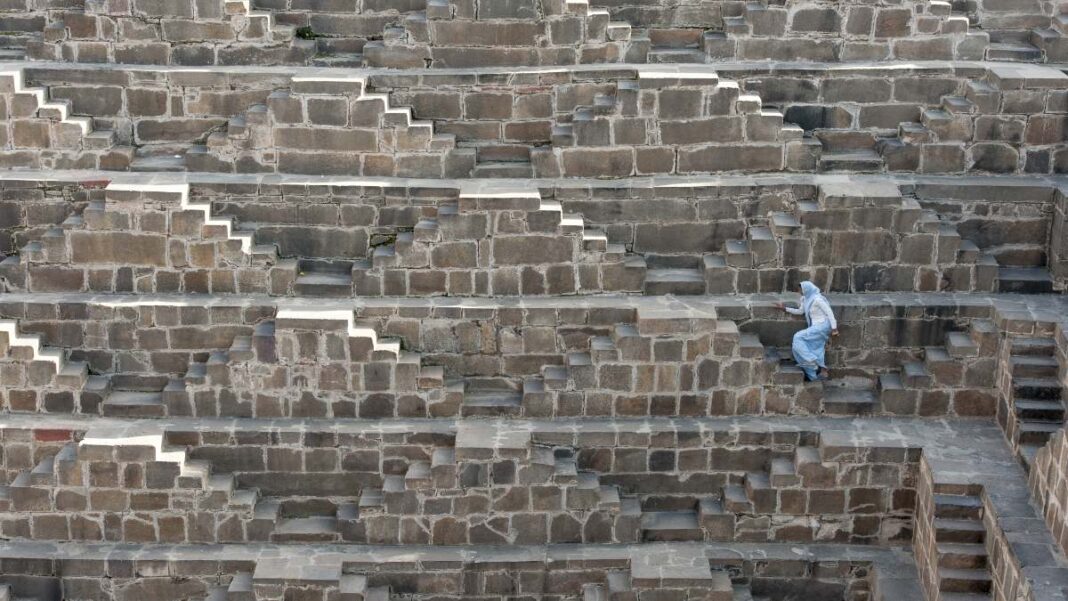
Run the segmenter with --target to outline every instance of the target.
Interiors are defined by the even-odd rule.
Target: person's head
[[[819,288],[810,281],[805,280],[800,283],[800,291],[803,296],[808,297],[819,293]]]

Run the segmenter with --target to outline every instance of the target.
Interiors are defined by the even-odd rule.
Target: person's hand
[[[831,334],[833,337],[837,337],[839,335],[839,331],[836,329],[834,330],[832,330]]]
[[[785,311],[785,307],[784,303],[780,302],[779,302],[774,305],[779,309]]]

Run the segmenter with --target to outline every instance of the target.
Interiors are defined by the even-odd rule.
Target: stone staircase
[[[20,334],[17,321],[3,318],[0,322],[0,350],[4,350],[0,356],[7,355],[14,360],[14,365],[20,365],[23,369],[5,371],[5,385],[13,387],[21,386],[30,389],[34,387],[48,388],[53,387],[74,391],[80,389],[88,378],[88,364],[83,361],[73,361],[69,359],[66,352],[60,349],[47,347],[43,343],[41,334]],[[41,400],[29,390],[25,395],[13,395],[9,398],[10,410],[38,410]]]
[[[68,99],[57,100],[51,99],[47,88],[27,86],[23,69],[10,69],[0,73],[0,91],[9,101],[4,148],[0,152],[0,160],[6,168],[127,170],[133,155],[133,149],[118,142],[115,131],[96,127],[92,118],[72,114],[72,101]]]
[[[971,279],[976,289],[1008,293],[1041,294],[1054,292],[1055,284],[1048,265],[1049,261],[1044,240],[1036,240],[1034,230],[1039,226],[1028,223],[1001,237],[992,236],[971,224],[964,224],[965,229],[962,233],[949,215],[925,208],[923,219],[930,224],[936,223],[941,233],[959,238],[957,254],[959,263],[973,263],[975,267]],[[922,196],[914,198],[924,207],[936,207],[941,204],[957,204],[968,200],[953,198],[948,192],[941,192],[937,186]]]
[[[622,498],[617,487],[601,484],[597,473],[579,469],[573,451],[566,448],[550,448],[531,444],[529,433],[516,432],[493,438],[483,436],[485,429],[476,423],[459,427],[454,447],[436,447],[428,460],[410,461],[402,474],[384,476],[381,488],[369,487],[362,490],[359,500],[359,511],[370,543],[391,544],[420,541],[433,544],[476,544],[598,542],[631,542],[636,540],[639,520],[644,520],[636,499]],[[401,517],[436,511],[432,507],[449,507],[461,512],[454,517],[435,517],[422,534],[399,533],[400,540],[388,537],[386,524]],[[495,511],[514,513],[511,517],[485,524],[478,519],[465,520],[466,515],[486,512],[486,504],[479,500],[492,498]],[[589,515],[586,526],[562,517],[559,512],[576,512]]]
[[[265,103],[252,106],[244,114],[231,118],[225,130],[209,134],[205,146],[194,146],[185,152],[185,168],[195,171],[322,173],[325,166],[335,174],[390,175],[417,177],[466,177],[474,166],[474,151],[456,148],[455,135],[434,133],[434,123],[415,119],[410,107],[395,107],[390,104],[388,95],[370,92],[364,77],[292,77],[290,89],[273,92]]]
[[[135,64],[228,65],[268,65],[307,64],[316,53],[316,41],[297,38],[294,27],[276,23],[272,12],[252,10],[249,0],[222,0],[198,5],[195,11],[191,7],[138,6],[136,14],[106,4],[88,3],[83,6],[70,6],[61,11],[49,11],[41,37],[27,45],[28,55],[35,60],[69,60],[88,63],[107,62]]]
[[[369,296],[418,294],[435,295],[462,293],[479,295],[508,294],[544,295],[596,291],[635,291],[640,289],[645,267],[641,257],[629,254],[622,245],[609,243],[606,232],[588,226],[580,215],[566,214],[558,202],[543,200],[537,190],[505,186],[491,187],[477,191],[461,192],[457,201],[439,205],[434,216],[421,219],[412,230],[397,233],[393,243],[374,247],[370,259],[354,262],[352,272],[356,294]]]
[[[807,142],[803,138],[804,132],[794,124],[785,123],[781,111],[764,107],[758,95],[742,93],[737,82],[722,80],[714,73],[707,71],[660,72],[640,69],[636,80],[617,80],[611,92],[594,94],[588,102],[578,103],[571,114],[558,118],[551,131],[551,146],[532,148],[531,157],[536,175],[544,177],[620,176],[665,173],[693,173],[713,171],[744,171],[804,169]],[[603,166],[594,170],[593,160]],[[657,97],[655,114],[651,110]]]
[[[160,542],[191,539],[215,542],[273,537],[276,520],[281,528],[287,521],[278,519],[278,502],[260,499],[257,490],[238,488],[233,474],[214,472],[207,461],[190,459],[187,449],[168,446],[160,433],[125,435],[106,430],[96,431],[90,429],[81,441],[64,446],[54,455],[44,456],[32,470],[22,472],[6,489],[6,511],[29,513],[67,512],[60,519],[47,522],[60,539],[101,540],[119,535],[119,531],[105,533],[97,519],[113,520],[106,528],[121,528],[121,536],[130,541]],[[136,514],[149,506],[158,511],[157,515]],[[102,492],[108,485],[108,473],[115,491]],[[148,499],[153,492],[164,499]],[[96,515],[80,515],[93,511]]]
[[[636,59],[642,45],[632,50],[630,23],[611,20],[608,9],[591,7],[588,0],[555,0],[540,6],[524,3],[479,6],[454,0],[430,0],[424,12],[413,12],[404,16],[401,22],[385,28],[381,41],[369,41],[363,49],[365,63],[372,67],[403,68],[459,68],[475,66],[525,66],[615,62]]]
[[[1007,436],[1025,464],[1030,466],[1038,450],[1048,442],[1052,436],[1064,427],[1065,415],[1062,385],[1059,378],[1060,366],[1056,358],[1056,348],[1053,338],[1021,338],[1010,339],[1011,406],[1008,410],[1005,427]]]
[[[19,253],[0,261],[0,275],[14,287],[40,291],[158,292],[179,291],[196,292],[267,291],[266,278],[248,277],[254,271],[262,274],[262,268],[279,262],[277,247],[273,245],[255,245],[252,232],[237,230],[233,219],[214,216],[210,204],[191,202],[188,184],[110,183],[78,212],[72,214],[59,226],[46,231],[39,239],[24,246]],[[138,279],[134,280],[129,265],[140,265]],[[204,268],[216,269],[210,280]],[[113,271],[112,277],[102,277],[106,270]]]
[[[992,584],[993,579],[988,562],[982,503],[978,495],[964,494],[953,494],[958,491],[939,493],[937,483],[933,500],[935,542],[937,550],[937,579],[940,598],[949,601],[978,601],[991,598]]]
[[[317,409],[334,415],[372,417],[374,412],[386,411],[391,415],[404,410],[401,401],[387,401],[388,395],[374,392],[390,390],[417,393],[426,399],[417,406],[424,416],[454,415],[459,408],[444,388],[444,370],[439,366],[422,365],[420,354],[401,350],[400,340],[380,338],[374,329],[356,320],[351,311],[307,311],[282,308],[272,320],[259,323],[251,335],[236,336],[229,350],[212,352],[204,363],[192,363],[184,378],[169,385],[165,400],[168,415],[295,415]],[[284,367],[276,368],[294,372],[294,376],[306,381],[309,376],[317,376],[320,382],[341,395],[335,400],[292,399],[264,397],[252,407],[251,398],[233,399],[231,392],[247,391],[247,398],[257,389],[262,391],[276,389],[277,385],[271,376],[261,377],[261,366],[278,364],[281,360]],[[329,328],[322,336],[344,346],[346,363],[329,366],[315,375],[299,367],[309,359],[292,343],[304,333],[325,328]]]

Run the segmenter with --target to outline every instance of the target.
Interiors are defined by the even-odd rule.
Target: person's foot
[[[828,368],[824,368],[820,367],[817,372],[817,379],[821,381],[825,381],[830,379],[829,372]]]

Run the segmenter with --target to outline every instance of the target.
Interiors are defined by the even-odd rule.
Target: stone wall
[[[1062,550],[1068,549],[1068,533],[1065,528],[1065,510],[1068,505],[1068,499],[1064,498],[1065,467],[1068,463],[1065,457],[1066,447],[1066,432],[1063,428],[1049,432],[1049,441],[1036,452],[1029,475],[1030,487],[1034,498],[1041,508],[1046,522],[1052,535]],[[1068,339],[1062,326],[1056,333],[1058,348],[1056,356],[1060,365],[1059,376],[1062,384],[1068,382]]]
[[[853,61],[860,60],[1016,60],[1058,62],[1066,54],[1064,38],[1048,7],[1035,3],[1005,6],[989,2],[965,7],[908,2],[832,6],[819,2],[795,2],[758,6],[735,1],[689,1],[678,3],[599,3],[517,2],[490,10],[465,1],[393,3],[350,1],[311,5],[283,0],[265,0],[248,7],[240,3],[199,2],[163,8],[153,3],[122,4],[70,2],[32,6],[23,1],[7,16],[14,46],[28,46],[32,58],[84,62],[196,65],[281,64],[415,68],[544,65],[615,62],[645,63],[710,62],[725,60]],[[1000,42],[1020,39],[1028,44],[1015,47]]]
[[[831,394],[817,384],[802,385],[798,371],[784,371],[777,355],[800,325],[765,305],[728,317],[741,325],[708,316],[677,324],[652,313],[622,307],[575,311],[553,306],[527,311],[492,308],[464,317],[444,308],[401,313],[373,304],[357,313],[339,312],[333,336],[356,349],[388,336],[399,338],[392,353],[344,360],[314,368],[305,356],[313,350],[288,349],[291,359],[272,359],[256,340],[278,347],[277,336],[288,338],[303,329],[299,314],[267,304],[244,306],[222,304],[212,310],[135,304],[124,307],[78,304],[57,309],[18,302],[4,303],[2,317],[18,320],[18,332],[43,335],[45,346],[71,348],[70,361],[82,364],[82,375],[53,382],[56,370],[14,352],[21,345],[12,339],[6,400],[11,409],[21,411],[195,415],[296,416],[360,415],[364,417],[489,414],[537,417],[588,415],[713,415],[759,413],[861,413],[990,415],[994,409],[991,333],[975,309],[955,309],[937,318],[896,318],[887,307],[841,304],[842,335],[831,349],[831,362],[857,378],[858,385],[830,406]],[[335,381],[330,391],[294,400],[286,385],[256,377],[260,362],[304,374],[303,379]],[[145,392],[147,405],[115,405],[110,395],[126,389]],[[922,361],[917,381],[893,378],[907,362]],[[352,371],[364,374],[350,384],[336,376]],[[482,407],[474,400],[486,394],[500,402]],[[654,347],[658,363],[671,359],[672,369],[654,367]],[[383,388],[374,382],[394,382],[402,389]],[[133,372],[139,377],[125,380],[121,374]],[[205,364],[204,352],[215,353]]]
[[[993,188],[932,183],[919,186],[825,184],[691,187],[656,190],[657,208],[650,210],[648,189],[565,186],[549,190],[503,185],[484,192],[458,185],[443,188],[340,186],[312,190],[302,186],[257,185],[254,196],[246,185],[156,185],[86,182],[59,187],[11,182],[4,206],[14,219],[4,233],[21,252],[0,265],[10,289],[33,291],[252,292],[276,295],[373,296],[406,294],[585,294],[607,291],[652,295],[792,291],[802,279],[813,278],[830,291],[1038,291],[1055,289],[1046,267],[1052,189],[1044,186]],[[136,268],[118,261],[134,243],[142,248]],[[304,273],[333,269],[328,280],[309,280]],[[551,243],[552,252],[542,256],[522,250]],[[46,214],[57,221],[29,227]]]
[[[375,119],[382,132],[358,119],[321,107],[372,101],[351,90],[354,78],[340,77],[342,88],[318,91],[318,109],[284,112],[287,105],[301,99],[301,92],[285,76],[247,77],[236,73],[167,72],[146,82],[137,70],[110,71],[106,85],[86,70],[32,70],[29,78],[49,86],[51,99],[72,99],[74,113],[89,115],[113,132],[114,144],[136,146],[140,154],[189,153],[188,167],[216,171],[278,171],[443,177],[521,176],[616,176],[636,174],[769,170],[824,171],[855,169],[868,171],[1046,173],[1061,171],[1066,75],[1041,67],[994,67],[976,70],[923,69],[919,74],[903,68],[781,72],[771,79],[763,69],[718,72],[741,79],[737,84],[704,70],[671,79],[650,71],[577,68],[550,74],[520,73],[483,85],[462,74],[370,76],[367,86],[390,93],[389,100],[373,99],[382,106],[412,107],[410,118],[400,109],[401,123]],[[348,139],[319,163],[297,160],[306,151],[291,134],[309,135]],[[357,150],[377,160],[354,164],[341,150]],[[403,157],[414,150],[452,157],[443,163],[422,155]],[[183,105],[161,101],[182,89]],[[13,150],[29,153],[16,141]]]
[[[1051,272],[1054,278],[1060,282],[1068,279],[1068,195],[1059,189],[1054,198],[1052,225],[1050,229],[1050,258]]]
[[[58,432],[17,432],[7,436],[17,454],[7,462],[8,469],[25,462],[20,452],[30,445],[41,460],[11,479],[9,511],[0,515],[0,531],[10,538],[139,542],[296,542],[314,540],[377,544],[522,544],[713,540],[891,544],[909,540],[917,452],[892,446],[851,445],[841,440],[823,441],[814,433],[772,434],[722,432],[698,446],[699,432],[589,432],[575,436],[550,427],[527,434],[504,425],[456,425],[454,438],[446,431],[366,435],[350,432],[286,432],[281,441],[259,442],[254,431],[170,430],[156,435],[147,423],[132,439],[92,427],[50,455],[47,444],[26,445],[25,441],[56,440]],[[671,518],[695,518],[691,526],[673,524]],[[324,528],[304,532],[309,517]],[[227,440],[243,439],[240,453]]]

